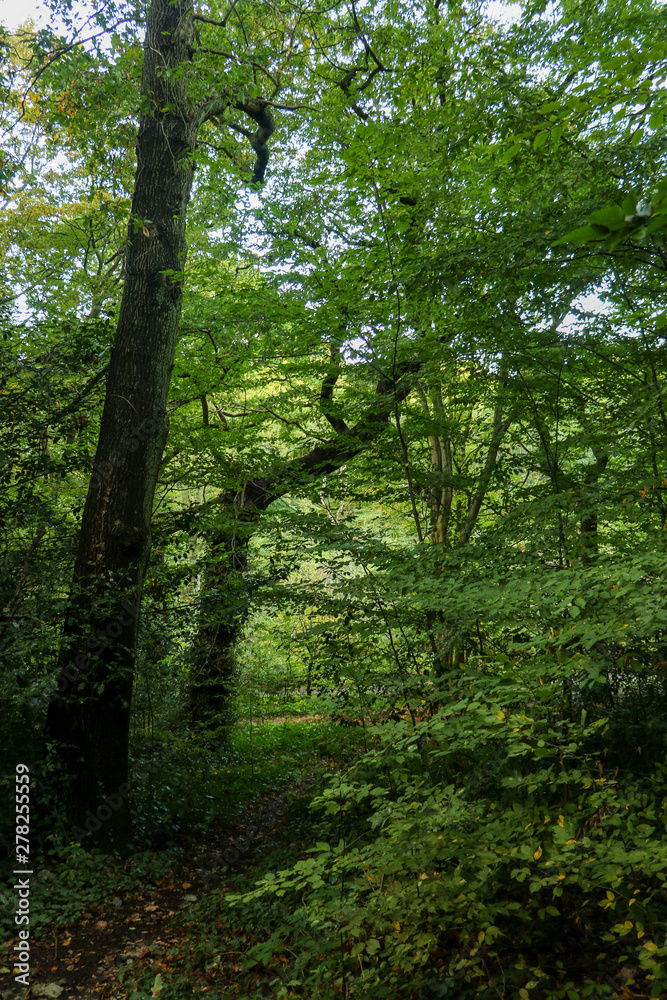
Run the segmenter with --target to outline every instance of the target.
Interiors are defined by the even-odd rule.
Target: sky
[[[40,13],[41,9],[37,0],[0,0],[0,19],[10,30],[14,30],[18,25],[30,18],[39,23],[46,23],[47,17],[45,13]],[[498,20],[507,21],[515,20],[517,16],[517,7],[507,5],[507,0],[489,0],[488,9],[492,16]]]
[[[38,23],[46,21],[46,17],[43,12],[40,17],[37,0],[0,0],[0,22],[4,23],[8,29],[13,30],[28,19],[33,19]]]

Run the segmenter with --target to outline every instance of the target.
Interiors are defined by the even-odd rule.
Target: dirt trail
[[[169,972],[187,948],[187,939],[177,917],[206,895],[225,888],[225,879],[236,869],[244,869],[262,849],[284,817],[288,793],[302,794],[312,782],[312,775],[304,775],[301,780],[279,794],[257,800],[250,805],[231,834],[211,835],[207,843],[195,849],[188,860],[178,862],[168,873],[146,888],[139,886],[91,909],[88,916],[50,937],[47,930],[39,941],[31,941],[31,985],[29,990],[16,986],[9,976],[0,988],[0,1000],[24,1000],[35,997],[52,997],[61,1000],[127,1000],[135,990],[138,979]],[[208,992],[214,981],[221,985],[222,969],[202,971],[199,992]],[[14,940],[4,943],[0,964],[11,965]],[[154,982],[159,997],[160,979]],[[124,866],[131,871],[132,858]]]

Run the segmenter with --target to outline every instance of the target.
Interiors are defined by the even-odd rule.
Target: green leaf
[[[646,225],[646,233],[649,235],[663,228],[667,227],[667,213],[662,212],[652,216],[648,223]]]
[[[588,216],[590,224],[603,226],[611,230],[619,229],[625,225],[625,212],[621,206],[615,204],[611,204],[593,212]]]
[[[607,235],[609,231],[606,227],[598,225],[589,224],[570,231],[565,236],[554,242],[554,246],[570,242],[584,245],[595,240],[599,241]]]
[[[506,163],[510,162],[513,158],[517,155],[521,148],[520,144],[514,144],[502,154],[501,158],[501,162]]]
[[[635,215],[638,196],[637,191],[633,191],[625,195],[621,203],[621,208],[625,217],[632,217]]]

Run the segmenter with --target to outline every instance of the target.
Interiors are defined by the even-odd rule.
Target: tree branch
[[[264,181],[265,173],[269,158],[269,152],[267,142],[275,130],[275,124],[273,116],[266,101],[260,98],[255,98],[244,102],[238,101],[234,102],[234,107],[246,113],[257,125],[257,129],[251,141],[251,145],[255,152],[257,157],[251,182],[260,184]]]
[[[458,539],[458,544],[462,545],[468,542],[490,484],[491,479],[496,465],[498,451],[503,438],[514,418],[513,414],[501,423],[501,408],[497,406],[494,413],[494,423],[491,442],[490,442],[484,466],[468,510],[464,525]]]
[[[340,375],[340,348],[333,340],[330,344],[330,354],[331,368],[323,380],[320,393],[320,407],[323,414],[338,435],[346,433],[350,430],[344,420],[338,417],[332,412],[330,404],[333,398],[333,391]]]
[[[298,484],[322,477],[336,471],[361,452],[366,445],[376,439],[386,426],[397,402],[403,401],[413,388],[413,381],[410,377],[419,371],[422,362],[409,362],[404,365],[395,381],[383,378],[377,382],[374,402],[355,425],[328,442],[316,446],[305,455],[286,463],[284,467],[273,475],[248,481],[241,494],[236,494],[233,502],[247,506],[252,506],[261,511],[266,510],[272,502],[287,493]],[[230,502],[231,497],[227,494],[215,499],[224,502]]]
[[[81,403],[89,394],[94,387],[101,381],[106,374],[109,366],[105,365],[101,370],[94,375],[68,405],[58,410],[56,415],[58,422],[64,417],[78,410]],[[56,421],[52,418],[50,418],[35,425],[40,429],[45,429]]]
[[[277,499],[291,491],[296,486],[319,479],[336,471],[359,454],[366,445],[374,441],[385,429],[397,403],[406,399],[413,387],[413,380],[410,376],[417,374],[421,367],[421,362],[408,362],[402,366],[395,381],[381,377],[376,386],[375,398],[366,412],[354,426],[334,438],[317,445],[306,454],[287,462],[272,474],[247,481],[241,491],[226,491],[201,505],[189,508],[181,514],[170,515],[170,520],[177,524],[183,516],[189,517],[195,512],[220,504],[263,512]]]
[[[233,123],[228,123],[235,130],[247,137],[256,154],[256,159],[252,179],[252,183],[263,183],[269,158],[268,141],[275,130],[275,122],[267,100],[255,98],[244,101],[232,100],[226,91],[202,102],[197,113],[198,126],[212,119],[221,119],[228,107],[232,106],[237,110],[242,111],[256,123],[257,128],[254,134]]]

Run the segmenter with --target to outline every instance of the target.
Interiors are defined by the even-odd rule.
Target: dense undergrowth
[[[188,997],[204,975],[221,997],[394,998],[429,1000],[506,996],[555,1000],[594,997],[661,997],[667,994],[665,923],[667,919],[667,733],[662,722],[667,706],[667,688],[659,670],[642,670],[620,659],[608,671],[587,672],[580,654],[564,648],[528,662],[519,643],[512,657],[476,658],[394,683],[386,676],[384,712],[343,673],[331,719],[322,715],[322,695],[297,693],[291,706],[275,680],[254,692],[253,712],[231,730],[181,727],[136,737],[133,754],[135,851],[126,861],[88,851],[65,834],[44,842],[44,857],[32,896],[34,937],[56,934],[140,885],[145,891],[192,856],[194,849],[234,830],[252,804],[282,795],[287,807],[260,850],[240,859],[196,896],[176,921],[182,949],[160,973],[160,997],[171,1000]],[[118,996],[151,997],[156,977],[129,981],[125,972]],[[5,920],[3,938],[13,932]]]
[[[474,671],[463,669],[448,677],[448,699],[417,724],[371,727],[372,748],[349,768],[331,773],[311,804],[311,830],[303,830],[297,864],[279,853],[229,896],[208,900],[200,916],[209,933],[221,926],[252,928],[256,942],[246,954],[246,967],[254,980],[260,965],[276,996],[464,997],[521,996],[564,998],[611,996],[665,996],[665,964],[667,777],[663,747],[644,748],[640,766],[623,766],[617,761],[633,762],[635,732],[623,724],[641,705],[627,696],[615,717],[587,722],[585,708],[577,721],[553,717],[562,692],[543,679],[529,706],[508,708],[509,696],[529,693],[509,670],[481,686]],[[655,691],[654,710],[664,706],[665,692]]]
[[[386,563],[384,545],[357,537],[357,549],[374,573],[326,583],[319,607],[310,587],[299,642],[286,651],[279,641],[300,612],[271,581],[262,595],[268,609],[249,621],[239,652],[234,726],[194,725],[183,706],[155,700],[150,726],[142,725],[147,694],[137,691],[131,763],[134,852],[127,860],[99,855],[74,842],[70,831],[47,815],[35,831],[35,856],[42,858],[31,898],[34,937],[66,931],[92,911],[191,865],[198,849],[225,841],[260,803],[280,799],[283,805],[254,850],[237,852],[219,876],[203,882],[174,920],[180,943],[159,973],[162,1000],[183,1000],[205,982],[221,997],[332,1000],[340,996],[413,1000],[510,997],[540,1000],[667,996],[667,749],[661,532],[652,548],[622,562],[601,553],[595,562],[545,570],[537,560],[509,553],[506,564],[475,552],[440,554],[437,578],[423,549],[407,568]],[[444,656],[428,662],[415,610],[431,602],[444,608],[439,622]],[[117,996],[142,1000],[153,995],[156,975],[127,968]],[[48,808],[48,773],[33,785],[37,805]],[[326,612],[336,598],[336,585],[347,599],[345,619]],[[348,527],[341,525],[336,543],[344,555]]]

